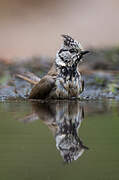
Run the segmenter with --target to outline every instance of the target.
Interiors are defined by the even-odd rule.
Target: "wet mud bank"
[[[83,100],[88,100],[109,99],[114,99],[119,100],[119,60],[118,62],[119,56],[119,52],[118,48],[112,48],[114,49],[104,50],[91,50],[91,51],[90,55],[86,57],[85,61],[79,65],[79,68],[85,83],[85,89],[83,93],[81,94],[80,99]],[[31,72],[40,77],[47,73],[53,61],[53,58],[41,57],[31,57],[33,58],[25,59],[20,59],[16,61],[16,59],[9,61],[5,59],[0,59],[0,101],[9,100],[16,100],[27,99],[31,90],[33,86],[29,83],[15,76],[17,73],[24,74],[24,76],[26,72]]]

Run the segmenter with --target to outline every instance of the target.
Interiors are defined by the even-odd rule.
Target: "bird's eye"
[[[77,49],[73,49],[73,48],[68,51],[71,53],[77,53],[78,50]]]
[[[64,75],[68,74],[67,73],[67,68],[63,66],[61,70]]]

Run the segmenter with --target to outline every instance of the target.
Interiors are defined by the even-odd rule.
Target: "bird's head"
[[[68,35],[62,35],[63,39],[63,44],[59,51],[58,52],[56,58],[56,63],[62,65],[60,66],[68,65],[66,66],[71,66],[75,64],[77,67],[77,65],[82,59],[85,54],[86,54],[90,52],[86,50],[86,51],[84,50],[82,46],[79,42],[75,40],[71,37]]]

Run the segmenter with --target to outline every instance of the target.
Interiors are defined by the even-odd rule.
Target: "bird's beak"
[[[85,50],[87,51],[81,51],[81,54],[82,56],[90,52],[91,51]]]

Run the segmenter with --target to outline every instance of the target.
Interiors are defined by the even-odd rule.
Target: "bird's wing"
[[[29,98],[32,99],[43,99],[47,98],[52,89],[55,85],[55,77],[47,75],[43,77],[40,81],[40,82],[35,85],[31,91]]]
[[[56,67],[54,62],[51,68],[48,73],[49,76],[57,76],[57,72]]]

